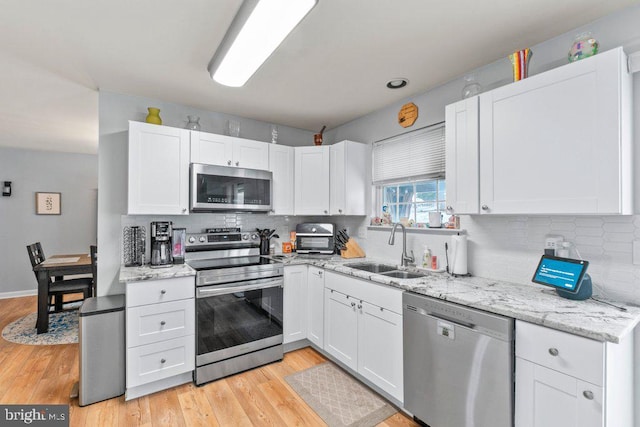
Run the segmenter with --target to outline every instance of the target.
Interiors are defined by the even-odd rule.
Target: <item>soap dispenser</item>
[[[432,267],[432,255],[430,250],[426,244],[424,248],[422,260],[422,267],[424,268],[431,269]]]

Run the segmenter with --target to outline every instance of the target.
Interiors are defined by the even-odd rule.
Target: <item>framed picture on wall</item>
[[[61,215],[61,193],[57,192],[36,192],[36,214],[41,215]]]

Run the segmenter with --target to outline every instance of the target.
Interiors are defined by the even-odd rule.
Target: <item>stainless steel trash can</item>
[[[125,294],[114,295],[90,298],[86,299],[79,310],[79,349],[80,353],[79,362],[79,405],[83,406],[122,395],[125,391]]]

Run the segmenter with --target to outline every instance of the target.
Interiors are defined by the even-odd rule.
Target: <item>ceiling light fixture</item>
[[[247,81],[315,5],[318,0],[245,0],[237,13],[224,38],[210,62],[207,68],[213,80],[223,85],[234,87],[242,87]]]
[[[399,78],[394,78],[390,80],[386,83],[386,87],[390,89],[398,89],[404,87],[408,84],[409,80],[405,78],[397,77]]]

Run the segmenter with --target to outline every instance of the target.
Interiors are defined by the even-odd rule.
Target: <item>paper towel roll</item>
[[[451,237],[451,242],[449,258],[451,261],[451,274],[464,275],[468,273],[467,266],[467,235],[455,235]]]

